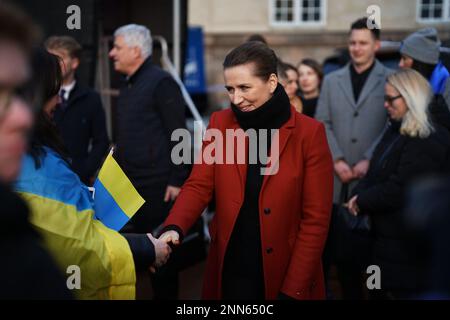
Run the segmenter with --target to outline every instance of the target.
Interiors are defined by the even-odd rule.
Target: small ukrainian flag
[[[119,231],[133,216],[145,202],[118,164],[112,155],[113,151],[112,149],[104,162],[94,185],[95,192],[94,195],[94,201],[95,217],[99,220],[106,226],[117,231]]]

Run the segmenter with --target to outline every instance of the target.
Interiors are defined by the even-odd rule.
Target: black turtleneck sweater
[[[357,72],[353,65],[354,64],[350,64],[350,72],[352,84],[353,91],[355,102],[358,102],[359,97],[368,78],[375,65],[374,61],[371,66],[367,69],[364,71],[360,73]]]
[[[247,171],[244,202],[237,218],[226,252],[222,277],[223,299],[264,299],[265,294],[261,242],[259,211],[259,196],[264,176],[260,174],[262,166],[259,157],[257,164],[247,164]],[[249,112],[243,112],[233,105],[231,107],[239,124],[244,130],[251,129],[279,129],[290,117],[291,113],[289,99],[282,87],[279,84],[273,95],[267,102],[257,109]],[[270,139],[267,138],[268,144],[267,150],[270,150]]]
[[[301,96],[300,97],[303,107],[302,113],[312,118],[316,117],[315,116],[317,105],[318,100],[318,96],[313,98],[307,99]]]

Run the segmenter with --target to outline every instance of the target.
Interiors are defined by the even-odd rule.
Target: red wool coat
[[[297,299],[324,299],[325,293],[321,257],[328,231],[333,193],[333,165],[323,125],[317,121],[298,113],[291,106],[291,118],[279,129],[279,169],[276,174],[264,176],[259,198],[261,240],[266,299],[276,299],[280,292]],[[203,288],[203,298],[208,299],[221,299],[222,271],[227,244],[231,236],[234,225],[243,203],[246,178],[246,164],[209,164],[204,163],[194,165],[191,175],[184,185],[165,223],[179,226],[185,234],[199,217],[214,193],[216,198],[216,213],[210,225],[211,244],[207,262]],[[209,127],[217,129],[225,135],[225,129],[240,129],[231,108],[212,114]],[[224,137],[222,146],[213,139],[203,142],[203,150],[216,148],[216,155],[221,147],[226,151],[226,141]],[[236,160],[236,142],[234,146]]]

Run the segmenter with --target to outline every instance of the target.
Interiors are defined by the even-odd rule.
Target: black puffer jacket
[[[449,107],[446,102],[443,96],[439,94],[434,96],[429,106],[429,111],[431,115],[434,122],[445,128],[450,131],[450,112]]]

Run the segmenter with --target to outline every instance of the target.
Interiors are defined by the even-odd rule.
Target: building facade
[[[338,48],[346,47],[350,23],[363,16],[378,16],[383,40],[398,41],[417,29],[428,26],[437,27],[442,40],[450,40],[450,0],[244,0],[189,0],[188,22],[189,26],[202,26],[205,37],[205,58],[210,105],[215,109],[227,106],[228,102],[223,87],[222,64],[224,57],[230,50],[246,40],[250,34],[262,34],[280,58],[295,65],[303,58],[313,58],[321,62]]]

